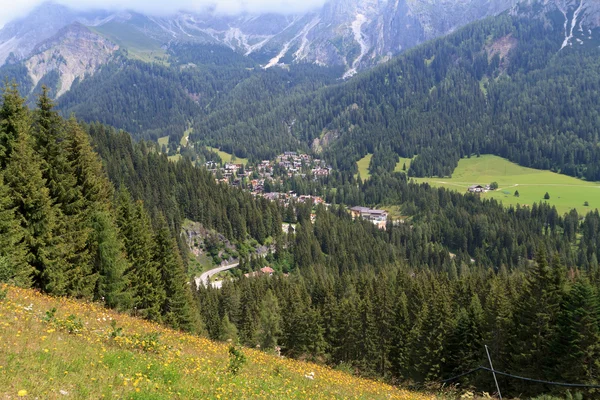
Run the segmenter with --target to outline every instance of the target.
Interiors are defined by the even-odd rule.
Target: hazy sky
[[[55,2],[79,9],[127,9],[154,14],[169,14],[180,10],[199,11],[213,5],[217,12],[232,14],[244,11],[253,12],[267,12],[292,13],[310,10],[322,5],[327,0],[55,0]],[[36,6],[45,0],[0,0],[0,27],[15,18],[24,16]]]

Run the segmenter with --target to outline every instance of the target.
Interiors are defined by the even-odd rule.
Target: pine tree
[[[155,238],[154,261],[160,270],[162,284],[165,292],[165,299],[161,307],[161,314],[164,322],[175,328],[187,331],[193,331],[197,322],[193,305],[193,300],[190,286],[187,282],[183,262],[180,256],[178,247],[167,226],[164,217],[161,215],[159,219],[157,232]]]
[[[25,235],[23,229],[18,220],[10,195],[10,189],[4,182],[4,176],[0,172],[0,282],[5,282],[24,287],[30,287],[33,270],[30,265],[26,262],[26,254],[27,250],[23,240]]]
[[[132,299],[128,287],[128,282],[125,275],[130,266],[125,256],[125,251],[122,243],[119,237],[119,232],[113,217],[108,211],[96,211],[91,218],[91,222],[92,234],[90,235],[91,249],[93,269],[99,276],[94,294],[95,300],[103,300],[107,307],[127,310],[132,307]]]
[[[277,346],[279,337],[281,333],[280,328],[280,321],[281,319],[279,305],[277,299],[271,290],[268,289],[261,303],[260,314],[259,337],[261,348],[264,350],[273,350]]]
[[[566,299],[565,305],[558,320],[558,331],[555,349],[558,356],[557,371],[560,378],[567,382],[597,384],[600,371],[600,303],[593,287],[587,279],[580,279],[573,286]]]
[[[46,291],[53,292],[52,277],[57,269],[57,262],[53,248],[53,231],[55,227],[56,211],[50,198],[48,189],[43,178],[38,157],[33,151],[28,133],[27,126],[18,123],[17,139],[4,175],[5,182],[10,189],[10,194],[20,225],[23,229],[24,239],[23,241],[26,247],[26,260],[33,270],[33,286]]]
[[[53,275],[48,277],[50,281],[49,289],[56,294],[66,294],[77,297],[92,298],[98,275],[92,271],[88,246],[88,238],[91,232],[89,225],[89,216],[85,212],[85,203],[75,177],[73,167],[68,158],[68,137],[62,119],[54,109],[54,105],[48,95],[47,88],[43,87],[42,92],[38,100],[38,108],[34,113],[32,136],[34,140],[34,149],[40,157],[42,173],[51,198],[56,205],[57,211],[53,245],[54,258],[61,261],[56,266]]]
[[[409,366],[408,361],[409,349],[408,347],[409,335],[412,325],[408,308],[408,298],[403,290],[396,300],[394,315],[395,319],[392,328],[392,342],[390,352],[390,358],[392,366],[393,375],[406,378]]]
[[[16,83],[10,84],[6,83],[3,92],[3,101],[0,110],[0,170],[3,170],[8,164],[20,133],[29,128],[29,113],[25,105],[25,101],[20,95]]]
[[[219,340],[224,341],[230,341],[234,343],[238,343],[238,332],[236,326],[229,320],[229,316],[225,315],[222,319],[220,331]]]
[[[124,243],[128,259],[131,264],[130,269],[126,272],[126,276],[129,281],[133,298],[134,311],[146,319],[161,320],[161,307],[166,299],[159,268],[153,257],[153,248],[154,244],[153,233],[149,218],[140,200],[134,204],[126,190],[122,188],[119,194],[117,211],[118,217],[117,222],[124,239]]]
[[[556,285],[556,281],[548,265],[545,253],[541,250],[536,257],[536,264],[531,270],[518,302],[514,317],[514,329],[512,347],[511,371],[532,378],[546,378],[553,370],[550,347],[555,338],[557,317],[559,313],[561,295],[560,290]],[[534,384],[517,388],[531,391],[535,390]]]

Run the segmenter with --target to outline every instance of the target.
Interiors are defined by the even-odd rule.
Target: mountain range
[[[131,11],[114,12],[99,10],[82,12],[51,2],[41,4],[27,16],[9,23],[0,30],[0,64],[24,65],[35,89],[40,82],[60,80],[55,96],[60,96],[70,89],[75,80],[94,74],[100,65],[106,64],[117,50],[127,51],[127,56],[149,62],[169,63],[167,52],[172,46],[184,43],[205,44],[223,46],[250,58],[264,69],[292,64],[311,63],[323,66],[342,66],[344,78],[349,78],[359,71],[387,61],[396,54],[433,38],[448,34],[473,21],[507,11],[513,13],[530,13],[532,17],[550,15],[564,20],[565,39],[564,46],[591,38],[594,29],[600,26],[600,4],[590,0],[529,0],[518,5],[516,0],[330,0],[320,9],[302,14],[291,15],[271,14],[225,16],[206,12],[202,14],[183,12],[168,16],[153,16]]]

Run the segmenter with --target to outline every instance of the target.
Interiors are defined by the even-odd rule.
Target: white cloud
[[[190,11],[202,11],[209,8],[218,13],[229,14],[237,14],[243,12],[258,13],[271,12],[289,14],[312,10],[323,5],[328,0],[55,0],[55,2],[77,9],[88,9],[129,10],[158,15],[171,14],[181,10]],[[24,16],[36,6],[45,0],[0,0],[0,27],[13,19]]]

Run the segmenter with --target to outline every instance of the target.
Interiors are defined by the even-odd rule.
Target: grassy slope
[[[169,136],[165,136],[163,137],[162,137],[157,140],[159,145],[162,148],[163,145],[168,146],[169,144]]]
[[[146,62],[165,62],[167,56],[165,52],[161,47],[160,43],[150,38],[131,26],[118,22],[111,21],[105,24],[91,28],[98,33],[112,41],[121,47],[128,50],[130,57]]]
[[[233,155],[229,153],[227,153],[216,148],[211,147],[207,147],[207,149],[218,154],[221,159],[225,162],[231,162]],[[235,163],[246,165],[248,163],[248,159],[246,158],[238,158],[236,157]]]
[[[549,203],[555,206],[560,213],[566,212],[575,207],[580,213],[600,207],[600,187],[598,183],[584,181],[571,177],[544,170],[539,170],[523,167],[496,156],[484,155],[478,158],[462,159],[451,178],[432,178],[416,179],[420,182],[428,182],[434,186],[440,186],[465,192],[470,185],[477,184],[485,185],[495,181],[499,183],[499,190],[482,195],[483,197],[494,198],[501,201],[506,205],[531,205],[543,200],[543,196],[547,191],[550,195]],[[517,189],[520,195],[518,198],[513,195]],[[589,201],[589,207],[583,207],[585,201]]]
[[[228,358],[227,345],[170,330],[156,324],[112,312],[93,304],[66,299],[51,298],[33,291],[9,287],[6,299],[0,301],[0,398],[15,398],[20,391],[27,391],[27,398],[57,399],[67,397],[77,399],[100,398],[156,399],[221,399],[244,398],[326,399],[339,398],[390,399],[428,399],[432,396],[402,390],[380,383],[359,378],[309,363],[278,358],[253,349],[243,349],[248,360],[238,375],[233,376],[227,372]],[[80,333],[69,333],[64,322],[69,315],[74,315],[84,323]],[[134,335],[142,336],[157,333],[159,338],[152,351],[140,349],[144,345]],[[110,338],[112,320],[123,329],[119,339]],[[43,321],[46,311],[56,307],[56,323]],[[304,377],[308,372],[314,372],[314,381]]]
[[[360,175],[361,179],[365,180],[370,178],[369,166],[373,155],[369,153],[364,157],[358,161],[357,160],[358,172]]]

